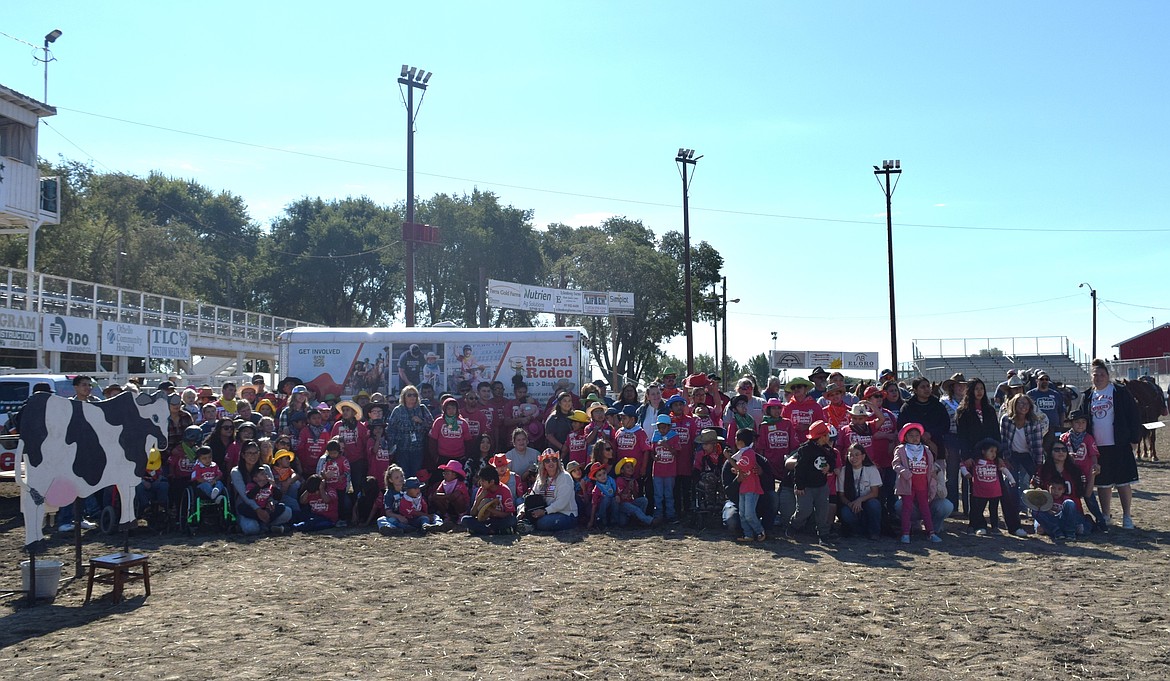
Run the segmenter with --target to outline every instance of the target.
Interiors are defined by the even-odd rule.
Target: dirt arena
[[[1170,626],[1166,582],[1170,575],[1170,464],[1143,463],[1134,516],[1139,528],[1059,546],[1044,538],[973,537],[960,520],[948,520],[941,545],[843,540],[831,548],[781,539],[741,546],[717,531],[695,532],[680,528],[620,533],[475,538],[462,534],[387,539],[365,529],[250,539],[224,535],[133,537],[132,547],[152,555],[152,596],[143,598],[141,583],[127,586],[128,601],[111,605],[107,587],[95,587],[96,601],[84,607],[85,581],[72,578],[72,548],[65,538],[51,538],[47,555],[67,562],[60,594],[53,603],[28,608],[16,594],[0,598],[0,675],[7,679],[396,678],[589,678],[1072,679],[1170,678]],[[14,486],[5,482],[0,493],[0,589],[19,589],[23,528]],[[85,559],[120,548],[93,531],[85,537]],[[1160,450],[1170,460],[1170,429],[1161,429]]]

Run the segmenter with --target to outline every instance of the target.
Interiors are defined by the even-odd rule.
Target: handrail
[[[30,277],[28,270],[0,267],[0,307],[41,313],[142,325],[158,328],[181,330],[200,336],[265,343],[277,343],[280,332],[292,328],[321,326],[309,322],[242,309],[223,306],[41,273]],[[27,293],[30,281],[33,287],[31,296]]]

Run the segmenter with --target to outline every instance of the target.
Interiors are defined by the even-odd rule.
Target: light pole
[[[687,375],[692,374],[694,365],[693,340],[693,318],[691,280],[691,262],[689,224],[689,185],[694,173],[695,165],[702,156],[695,157],[694,149],[679,148],[675,159],[679,166],[682,179],[683,197],[683,205],[684,265],[685,308],[686,320],[687,362]]]
[[[892,235],[892,195],[900,178],[900,160],[883,160],[881,168],[874,166],[874,175],[883,191],[886,200],[888,264],[891,352],[892,364],[891,368],[897,378],[898,371],[895,292],[894,261]],[[890,178],[891,174],[897,176],[892,187]],[[884,185],[881,177],[884,176]]]
[[[1090,295],[1092,300],[1092,358],[1097,359],[1097,291],[1088,283],[1081,283],[1077,288],[1089,288]]]
[[[413,229],[414,225],[414,124],[415,110],[413,100],[413,91],[417,88],[423,91],[419,104],[420,108],[428,82],[433,73],[420,68],[412,67],[404,64],[397,82],[406,86],[407,132],[407,205],[406,223]],[[405,239],[405,304],[406,326],[412,328],[415,324],[414,273],[415,275],[414,239]]]
[[[727,320],[728,303],[740,303],[740,298],[728,300],[727,295],[727,277],[722,277],[722,296],[721,298],[716,290],[715,296],[707,301],[721,304],[722,314],[722,340],[723,352],[720,357],[719,352],[718,331],[716,331],[716,357],[714,358],[717,364],[717,373],[722,377],[726,369],[729,357],[727,346],[728,341]]]
[[[62,31],[58,29],[54,29],[44,37],[43,51],[44,75],[44,102],[48,103],[47,93],[48,71],[48,63],[56,59],[50,56],[49,45],[54,42],[62,35]]]

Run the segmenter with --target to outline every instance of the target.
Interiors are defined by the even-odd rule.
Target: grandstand
[[[1046,371],[1054,381],[1082,388],[1089,384],[1090,378],[1086,368],[1091,360],[1088,355],[1080,351],[1065,337],[1009,337],[1003,338],[955,339],[914,339],[913,344],[913,363],[918,374],[938,383],[959,371],[969,379],[979,377],[992,388],[1004,379],[1008,370],[1038,369]]]

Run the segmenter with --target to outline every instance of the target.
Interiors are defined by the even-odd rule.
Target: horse
[[[1140,423],[1145,424],[1159,421],[1162,416],[1166,415],[1166,403],[1160,388],[1152,383],[1141,379],[1125,381],[1123,384],[1137,402]],[[1153,461],[1159,461],[1156,450],[1156,430],[1144,429],[1138,447],[1139,458],[1149,458]]]

